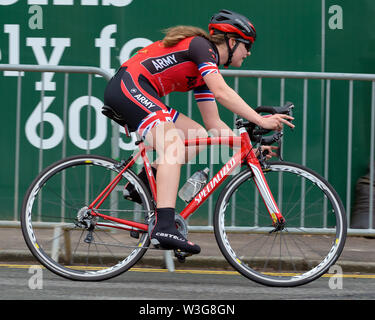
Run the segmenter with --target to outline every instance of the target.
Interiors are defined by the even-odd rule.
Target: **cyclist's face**
[[[231,65],[235,67],[241,67],[242,64],[245,58],[252,54],[250,53],[252,52],[248,51],[244,43],[240,42],[239,43],[233,55]],[[234,46],[236,42],[233,40]]]

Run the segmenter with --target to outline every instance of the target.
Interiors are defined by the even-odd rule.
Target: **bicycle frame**
[[[258,159],[254,151],[248,134],[245,128],[240,128],[240,136],[224,137],[215,137],[201,138],[185,140],[185,146],[218,145],[228,145],[232,147],[236,145],[242,147],[234,155],[205,186],[183,210],[180,214],[185,220],[198,209],[205,201],[228,177],[239,165],[246,163],[252,171],[254,181],[270,215],[274,226],[285,221],[279,209],[269,188]],[[146,169],[148,179],[154,201],[157,199],[156,184],[155,178],[152,171],[150,162],[145,152],[152,147],[146,147],[144,143],[140,141],[139,146],[139,150],[137,154],[130,158],[124,167],[111,182],[89,206],[88,209],[91,210],[93,215],[124,225],[124,227],[114,226],[120,228],[127,230],[147,231],[149,225],[132,221],[122,219],[102,214],[97,211],[108,196],[120,181],[124,172],[133,165],[139,157],[142,157],[143,162]]]

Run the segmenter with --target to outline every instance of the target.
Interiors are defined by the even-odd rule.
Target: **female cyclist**
[[[244,59],[250,55],[250,49],[256,38],[256,32],[252,23],[244,16],[228,10],[222,10],[211,18],[208,28],[209,34],[199,28],[187,26],[179,26],[168,29],[165,38],[139,50],[137,54],[124,63],[109,83],[105,92],[104,102],[124,117],[130,130],[136,131],[153,146],[157,153],[158,161],[152,166],[156,175],[157,197],[156,223],[151,235],[151,243],[164,249],[177,249],[194,254],[200,253],[200,247],[184,238],[175,227],[175,205],[179,183],[181,165],[197,150],[185,149],[182,135],[192,138],[191,133],[193,129],[197,138],[207,137],[207,130],[221,134],[233,135],[232,131],[220,118],[216,101],[236,114],[264,128],[281,131],[283,124],[294,127],[289,121],[292,117],[285,115],[275,115],[265,118],[256,113],[235,91],[228,86],[219,71],[218,65],[241,67]],[[160,98],[174,91],[185,91],[194,90],[194,95],[206,129],[188,117],[165,105]],[[138,202],[137,193],[129,183],[124,192],[125,198]],[[148,185],[144,169],[138,176]]]

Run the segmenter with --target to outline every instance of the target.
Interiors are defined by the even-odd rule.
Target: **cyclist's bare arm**
[[[196,102],[200,111],[205,127],[213,136],[235,136],[235,134],[229,126],[225,122],[221,120],[218,110],[218,107],[216,101],[204,101],[200,102]],[[266,156],[267,160],[278,155],[273,151],[279,148],[275,146],[262,146],[261,150],[263,151],[267,150]],[[255,147],[254,151],[257,155],[257,150]],[[235,153],[237,150],[235,147]]]
[[[200,101],[202,102],[197,102],[197,104],[201,114],[203,122],[207,131],[208,131],[214,136],[233,136],[235,135],[231,128],[221,119],[218,111],[218,107],[216,101]]]
[[[208,87],[214,95],[216,100],[225,107],[235,113],[253,123],[257,124],[257,125],[266,129],[278,130],[282,130],[282,125],[285,124],[294,129],[294,125],[287,120],[293,120],[293,117],[289,116],[290,115],[277,114],[267,117],[263,117],[253,110],[233,89],[229,87],[220,73],[211,73],[204,77],[205,82]]]

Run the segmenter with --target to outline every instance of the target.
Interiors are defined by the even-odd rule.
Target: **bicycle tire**
[[[131,234],[132,231],[119,229],[121,225],[110,222],[104,222],[101,218],[93,220],[82,218],[85,210],[81,210],[90,204],[118,173],[121,167],[117,161],[106,157],[91,155],[80,155],[63,159],[54,163],[44,170],[34,179],[24,197],[20,219],[23,236],[28,247],[34,256],[41,264],[54,273],[71,280],[90,281],[99,281],[109,279],[126,271],[139,261],[145,253],[150,243],[148,232],[140,232]],[[108,210],[105,214],[117,214],[119,218],[128,215],[138,216],[139,222],[147,223],[154,209],[148,190],[134,172],[127,170],[121,178],[134,184],[142,200],[142,205],[135,204],[122,198],[122,194],[118,195],[113,191],[101,206],[98,212]],[[87,227],[91,221],[91,230]]]
[[[271,220],[264,204],[256,195],[255,184],[252,180],[253,172],[248,168],[236,175],[223,189],[216,204],[214,216],[214,231],[217,243],[222,253],[231,266],[247,278],[263,285],[279,287],[292,287],[309,283],[324,274],[338,259],[345,245],[347,226],[345,210],[339,196],[332,186],[322,177],[310,169],[301,165],[280,161],[271,163],[263,171],[273,195],[286,221],[286,226],[283,230],[275,231],[271,224]]]

